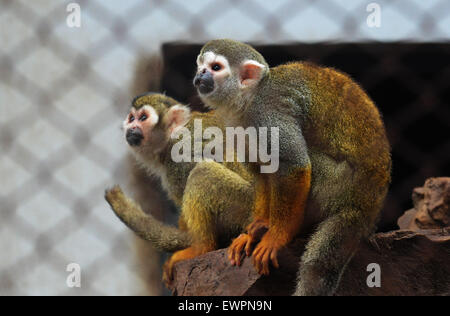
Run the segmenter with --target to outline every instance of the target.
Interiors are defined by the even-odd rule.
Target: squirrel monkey
[[[262,55],[250,46],[233,40],[224,39],[210,41],[203,46],[197,59],[197,72],[193,82],[203,102],[225,120],[225,124],[230,126],[279,128],[279,168],[277,172],[264,174],[255,169],[255,200],[253,213],[254,221],[247,228],[247,232],[235,239],[229,249],[230,261],[235,263],[243,250],[252,255],[255,267],[261,274],[268,274],[270,263],[277,268],[277,252],[310,223],[315,223],[316,228],[309,240],[301,261],[296,295],[332,295],[335,291],[346,266],[362,239],[368,236],[373,230],[389,185],[391,164],[390,148],[379,112],[374,104],[361,87],[345,74],[334,69],[321,67],[305,62],[294,62],[270,68]],[[256,242],[255,229],[265,225],[268,229],[252,252],[251,244]]]
[[[194,257],[219,248],[228,246],[233,237],[237,236],[251,221],[251,212],[254,196],[252,175],[242,163],[232,162],[219,163],[212,161],[201,161],[175,162],[172,156],[172,149],[177,142],[190,141],[192,139],[175,139],[170,135],[182,127],[186,127],[193,136],[194,119],[202,119],[202,128],[215,127],[223,129],[222,122],[212,113],[190,112],[189,108],[164,95],[148,93],[135,98],[132,102],[132,107],[123,124],[126,139],[137,159],[148,172],[160,178],[163,186],[169,197],[181,210],[179,222],[179,229],[165,225],[150,215],[144,213],[138,205],[124,194],[118,186],[106,191],[105,197],[118,217],[141,237],[152,242],[157,249],[170,252],[176,251],[164,266],[164,279],[169,282],[172,278],[172,268],[176,262]],[[194,141],[189,147],[194,148]],[[202,141],[202,148],[206,145]]]

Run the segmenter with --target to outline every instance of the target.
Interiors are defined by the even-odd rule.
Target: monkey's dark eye
[[[221,68],[222,68],[220,64],[216,63],[212,65],[212,70],[217,71],[221,70]]]
[[[148,118],[146,114],[142,114],[139,118],[140,121],[144,121]]]
[[[133,122],[135,119],[136,118],[132,115],[130,115],[129,119],[129,123]]]

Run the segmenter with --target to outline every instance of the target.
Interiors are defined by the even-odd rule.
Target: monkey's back
[[[313,174],[313,186],[317,184],[323,188],[312,188],[312,194],[330,194],[334,191],[330,184],[341,187],[335,195],[341,195],[343,200],[366,199],[364,206],[369,207],[370,202],[378,208],[385,196],[390,179],[391,160],[390,153],[390,148],[380,113],[374,103],[360,86],[347,75],[334,69],[321,67],[308,63],[290,63],[272,69],[271,74],[280,81],[285,77],[294,78],[286,83],[287,89],[301,91],[304,97],[296,103],[300,107],[302,131],[305,138],[311,159]],[[367,194],[367,199],[362,196]]]

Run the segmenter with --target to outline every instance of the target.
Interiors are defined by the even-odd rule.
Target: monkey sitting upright
[[[195,119],[202,119],[202,128],[215,127],[223,129],[222,122],[212,113],[190,112],[189,108],[164,95],[158,94],[146,94],[133,99],[131,110],[123,124],[126,139],[137,159],[148,172],[159,177],[169,197],[181,210],[179,222],[179,229],[162,224],[150,215],[145,214],[137,204],[125,196],[118,186],[106,191],[105,197],[118,217],[141,237],[151,241],[157,249],[170,252],[176,251],[165,265],[164,276],[168,282],[172,277],[172,268],[176,262],[194,257],[219,248],[228,246],[233,237],[237,236],[250,223],[254,194],[251,174],[242,163],[232,162],[217,163],[213,161],[191,162],[175,162],[171,154],[175,144],[189,139],[172,139],[171,135],[183,126],[193,134]],[[201,148],[205,145],[202,141]],[[193,142],[189,147],[194,146]]]
[[[308,63],[296,62],[270,68],[262,55],[250,46],[233,40],[214,40],[205,44],[196,60],[198,68],[194,83],[203,102],[211,108],[230,126],[279,128],[279,170],[274,174],[261,174],[257,164],[255,169],[256,185],[255,207],[253,211],[254,222],[247,227],[247,233],[235,239],[229,250],[230,261],[237,264],[243,250],[252,255],[256,269],[261,273],[268,274],[270,263],[278,267],[277,252],[288,243],[308,224],[315,223],[317,227],[315,232],[310,238],[302,257],[296,295],[330,295],[334,293],[346,266],[362,239],[368,236],[373,230],[388,188],[391,167],[390,148],[379,112],[374,104],[364,91],[346,75],[331,68],[324,68]],[[268,230],[252,253],[250,245],[256,241],[254,230],[262,225],[268,226]]]

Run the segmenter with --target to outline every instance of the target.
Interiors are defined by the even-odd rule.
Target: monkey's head
[[[132,102],[132,106],[128,115],[123,123],[123,128],[125,135],[126,141],[135,152],[146,157],[150,154],[156,154],[162,151],[167,145],[170,139],[170,135],[177,129],[185,125],[188,121],[190,117],[190,111],[188,107],[180,104],[175,100],[162,94],[148,93],[136,97]]]
[[[212,108],[242,106],[252,93],[269,71],[269,67],[263,56],[250,46],[246,44],[236,41],[227,39],[211,40],[204,45],[197,58],[197,72],[193,82],[198,91],[199,95],[206,105]]]

